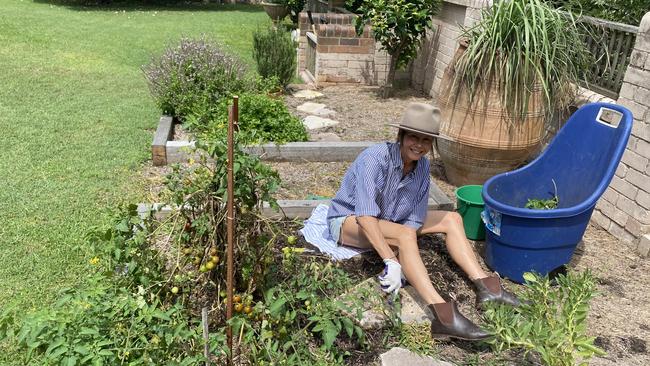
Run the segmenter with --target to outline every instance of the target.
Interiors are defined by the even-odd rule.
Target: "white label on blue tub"
[[[487,229],[494,233],[495,235],[500,236],[501,220],[501,213],[486,207],[481,213],[481,217]]]

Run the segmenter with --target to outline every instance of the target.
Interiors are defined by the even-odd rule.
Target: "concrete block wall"
[[[627,108],[632,112],[634,119],[632,134],[622,160],[610,185],[605,193],[598,203],[592,217],[592,222],[596,223],[634,248],[643,256],[648,256],[650,249],[650,11],[642,19],[634,48],[617,103]]]
[[[451,62],[458,45],[459,38],[461,34],[461,27],[469,27],[481,19],[481,11],[492,4],[492,0],[443,0],[439,14],[432,18],[433,30],[429,30],[418,57],[411,65],[411,84],[414,88],[430,95],[436,100],[438,96],[438,92],[444,71]]]

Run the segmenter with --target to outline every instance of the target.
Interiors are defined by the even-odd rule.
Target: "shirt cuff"
[[[367,210],[358,210],[354,212],[354,215],[358,217],[366,216],[370,216],[378,218],[380,212],[379,210],[375,210],[369,209],[371,210],[365,209]]]

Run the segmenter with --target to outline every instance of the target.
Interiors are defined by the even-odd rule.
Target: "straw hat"
[[[440,109],[431,105],[424,103],[414,102],[409,104],[399,124],[389,124],[389,126],[396,127],[400,129],[411,131],[450,141],[454,141],[453,139],[439,133],[441,116]]]

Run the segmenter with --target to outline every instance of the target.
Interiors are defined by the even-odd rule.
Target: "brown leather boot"
[[[485,303],[491,301],[514,306],[518,306],[522,303],[515,295],[507,291],[502,287],[501,282],[498,276],[488,276],[490,277],[481,278],[473,281],[478,290],[477,295],[477,306],[480,307]]]
[[[432,320],[431,333],[433,338],[445,338],[449,337],[473,341],[483,340],[487,338],[491,335],[484,331],[460,313],[454,301],[450,302],[434,304],[428,305],[436,318]]]

